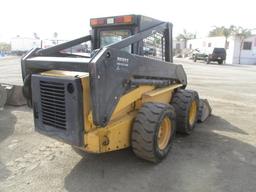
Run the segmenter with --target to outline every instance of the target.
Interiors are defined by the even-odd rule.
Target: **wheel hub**
[[[158,135],[157,140],[159,149],[162,150],[166,148],[169,142],[171,135],[172,130],[171,121],[168,117],[165,117],[162,122],[158,132]]]
[[[197,105],[195,100],[194,100],[191,105],[191,106],[189,110],[189,123],[191,127],[194,123],[195,123],[197,111]]]

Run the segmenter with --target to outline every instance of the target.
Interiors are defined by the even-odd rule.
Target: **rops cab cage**
[[[187,84],[187,79],[183,67],[179,65],[172,64],[172,24],[143,16],[139,15],[127,15],[129,16],[110,17],[95,19],[91,19],[92,30],[90,35],[83,37],[45,49],[33,49],[22,58],[22,74],[24,82],[24,93],[29,103],[32,103],[31,82],[31,77],[48,70],[58,70],[82,72],[89,72],[91,103],[93,121],[94,125],[103,127],[107,125],[116,106],[121,96],[140,85],[153,85],[159,87],[164,87],[172,84],[179,83],[185,88]],[[103,46],[103,42],[99,41],[103,29],[107,31],[111,29],[118,29],[129,30],[129,35],[121,40],[114,43]],[[152,53],[153,55],[156,50],[143,47],[144,40],[155,34],[162,34],[162,59],[159,60],[146,56]],[[76,54],[68,54],[61,51],[77,45],[90,41],[93,49],[90,57]],[[60,90],[62,85],[55,84],[55,88],[59,86]],[[68,83],[64,85],[62,86],[68,86]],[[72,91],[72,87],[68,88]]]

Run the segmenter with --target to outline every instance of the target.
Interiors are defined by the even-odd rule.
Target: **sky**
[[[132,14],[139,14],[149,16],[160,20],[172,22],[174,27],[174,36],[176,36],[185,29],[190,32],[197,34],[197,38],[207,36],[209,31],[215,26],[230,26],[231,24],[248,28],[256,28],[255,18],[256,0],[166,0],[96,0],[92,0],[88,1],[84,0],[0,0],[0,41],[11,41],[9,39],[18,35],[26,37],[32,37],[35,31],[41,39],[52,38],[54,32],[58,32],[58,38],[65,40],[69,40],[87,35],[90,28],[89,23],[89,19],[95,17],[99,17]]]

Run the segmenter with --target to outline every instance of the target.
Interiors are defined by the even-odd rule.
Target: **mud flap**
[[[198,122],[200,123],[203,122],[211,115],[212,111],[212,110],[209,103],[207,99],[200,99],[199,104]]]
[[[4,106],[6,103],[6,105],[19,106],[26,105],[26,100],[23,94],[22,88],[23,87],[18,85],[0,84],[0,108]]]

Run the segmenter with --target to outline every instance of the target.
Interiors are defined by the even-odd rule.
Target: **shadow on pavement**
[[[0,143],[4,141],[7,138],[13,134],[15,127],[15,125],[17,121],[17,119],[15,115],[11,113],[11,108],[10,110],[8,107],[3,110],[4,111],[0,111]],[[6,178],[7,178],[10,173],[10,172],[1,161],[1,156],[5,155],[4,154],[0,154],[0,181]]]
[[[142,161],[136,158],[130,149],[98,155],[88,154],[79,162],[65,178],[65,189],[70,192],[83,191],[125,191],[129,192],[134,191],[155,191],[187,191],[191,192],[230,191],[235,192],[241,191],[254,192],[256,188],[256,150],[254,146],[245,143],[230,136],[226,136],[222,133],[234,134],[236,136],[245,136],[247,133],[223,119],[217,116],[212,116],[204,123],[198,124],[194,133],[190,137],[178,136],[172,150],[164,161],[157,165]]]
[[[5,139],[11,135],[12,135],[16,124],[17,120],[16,116],[12,114],[10,109],[8,108],[6,108],[2,111],[0,111],[0,143]]]

